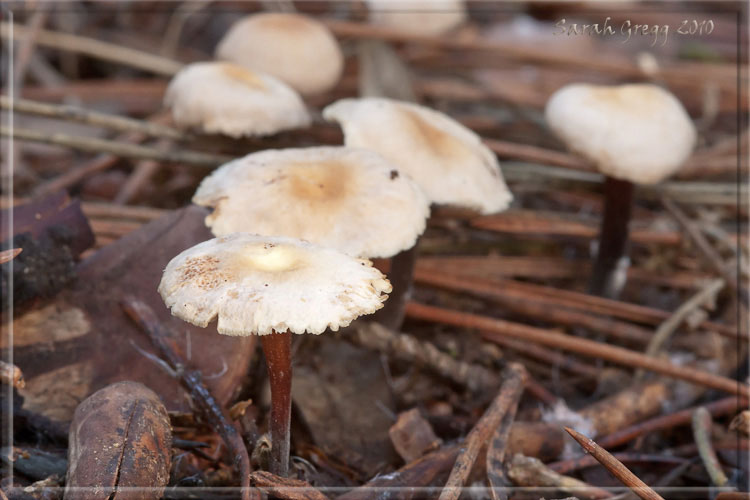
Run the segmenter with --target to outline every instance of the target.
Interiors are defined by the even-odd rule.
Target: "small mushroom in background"
[[[671,93],[653,84],[631,84],[611,87],[582,84],[572,84],[562,88],[553,94],[546,105],[545,116],[549,127],[569,148],[592,162],[605,177],[604,186],[605,207],[596,257],[589,286],[590,293],[616,299],[624,285],[629,261],[627,251],[634,184],[656,184],[675,173],[690,155],[696,142],[695,128],[683,106]]]
[[[323,93],[335,87],[341,77],[344,61],[342,52],[336,39],[327,27],[313,18],[293,13],[259,13],[244,17],[235,23],[225,35],[216,48],[215,55],[217,59],[230,61],[250,69],[274,76],[304,95],[311,95]]]
[[[239,231],[271,236],[289,236],[336,249],[352,256],[365,258],[388,257],[413,246],[425,227],[429,211],[429,203],[417,184],[376,153],[366,150],[339,146],[270,150],[251,154],[223,165],[202,181],[193,198],[195,204],[212,208],[213,212],[206,217],[206,224],[216,237]]]
[[[338,122],[343,129],[346,145],[375,151],[415,181],[424,191],[431,203],[461,207],[487,214],[503,211],[509,206],[512,196],[503,178],[497,158],[474,132],[442,113],[423,106],[385,98],[371,97],[367,98],[339,100],[322,110],[325,119]],[[416,254],[416,245],[392,258],[389,276],[394,287],[389,303],[376,320],[393,329],[400,329],[406,302],[411,292]]]
[[[283,476],[287,475],[289,458],[289,435],[291,412],[291,334],[321,334],[327,329],[334,331],[346,326],[359,316],[372,313],[381,308],[391,289],[390,283],[369,261],[348,256],[336,250],[285,237],[271,237],[237,233],[202,242],[171,259],[165,270],[158,290],[172,314],[202,328],[218,317],[217,329],[220,334],[239,336],[260,335],[268,367],[272,398],[271,421],[272,451],[271,472]]]
[[[290,87],[271,76],[251,71],[241,66],[225,62],[202,62],[187,65],[177,73],[168,86],[165,96],[165,105],[171,108],[176,125],[183,128],[193,128],[205,133],[219,133],[235,138],[246,136],[265,136],[284,130],[308,127],[311,121],[309,114],[299,95]]]
[[[467,17],[466,5],[464,0],[366,0],[369,12],[369,19],[372,23],[400,29],[416,34],[437,36],[447,33],[466,21]]]

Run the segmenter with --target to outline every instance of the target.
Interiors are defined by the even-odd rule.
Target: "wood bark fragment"
[[[421,416],[418,409],[414,408],[400,413],[396,421],[389,430],[389,434],[392,443],[397,452],[407,464],[417,459],[426,453],[439,447],[442,442],[435,434],[428,421]]]
[[[106,498],[155,500],[160,498],[169,479],[172,436],[170,422],[166,410],[156,394],[141,384],[132,382],[119,382],[97,391],[79,405],[72,421],[69,439],[68,469],[65,493],[65,500],[81,500]]]
[[[305,481],[288,478],[283,478],[266,471],[256,471],[250,474],[250,480],[252,484],[265,493],[277,498],[284,500],[327,500],[328,497]]]

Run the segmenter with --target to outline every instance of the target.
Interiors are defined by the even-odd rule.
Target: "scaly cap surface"
[[[273,331],[320,334],[328,328],[335,331],[362,315],[372,313],[381,308],[391,289],[390,283],[368,260],[356,259],[332,249],[285,237],[269,237],[236,233],[201,243],[181,253],[171,260],[164,271],[158,290],[173,315],[198,326],[205,327],[218,316],[218,333],[237,336],[269,334]]]

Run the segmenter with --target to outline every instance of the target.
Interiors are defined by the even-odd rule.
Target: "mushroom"
[[[406,30],[410,32],[422,35],[432,35],[436,36],[445,34],[464,22],[467,17],[466,6],[464,0],[366,0],[369,11],[369,20],[373,23]]]
[[[285,235],[332,247],[353,256],[366,258],[389,257],[413,245],[424,230],[429,211],[429,203],[417,184],[376,153],[360,149],[344,147],[313,147],[257,152],[225,164],[203,180],[192,199],[195,204],[214,208],[205,221],[215,236],[241,231],[273,236]]]
[[[599,86],[584,84],[571,84],[560,89],[552,95],[546,106],[545,115],[549,127],[569,148],[592,162],[605,177],[604,188],[605,206],[597,252],[589,287],[590,293],[616,299],[624,284],[629,261],[627,251],[630,214],[633,201],[634,184],[654,184],[662,181],[677,171],[691,153],[696,141],[696,131],[687,113],[679,101],[669,92],[653,84],[632,84],[617,86]]]
[[[431,203],[462,207],[486,214],[502,211],[511,203],[512,196],[504,181],[496,156],[484,145],[475,133],[444,114],[423,106],[380,97],[340,100],[323,109],[324,119],[340,122],[347,146],[364,148],[377,152],[403,172],[413,178],[426,194]],[[387,326],[397,329],[401,325],[405,303],[411,290],[416,256],[416,245],[409,250],[396,255],[392,260],[389,276],[395,287],[389,304],[376,318]]]
[[[272,438],[271,472],[285,477],[288,469],[292,371],[290,354],[291,334],[319,334],[328,329],[335,331],[362,315],[370,314],[381,308],[391,289],[390,283],[369,261],[348,256],[336,250],[285,237],[270,237],[236,233],[206,241],[184,251],[172,259],[165,269],[158,290],[172,314],[190,323],[204,328],[218,316],[217,330],[221,334],[237,336],[260,335],[268,369],[272,400],[270,429]]]
[[[307,127],[310,123],[310,117],[299,95],[287,85],[271,76],[254,72],[234,64],[223,62],[201,62],[187,65],[177,73],[168,86],[165,96],[165,104],[171,108],[175,123],[180,127],[197,129],[205,133],[219,133],[233,137],[269,135],[283,130]]]
[[[343,68],[343,55],[336,39],[326,26],[314,19],[306,16],[292,13],[259,13],[242,18],[234,24],[221,40],[215,51],[216,58],[233,62],[255,71],[260,71],[274,76],[285,82],[303,95],[319,94],[332,89],[339,81]]]

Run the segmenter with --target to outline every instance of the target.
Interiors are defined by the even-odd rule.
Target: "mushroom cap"
[[[336,39],[326,26],[314,19],[303,15],[288,13],[260,13],[244,17],[235,23],[221,40],[215,51],[216,58],[231,61],[253,70],[264,72],[280,79],[304,95],[318,94],[332,89],[339,81],[343,68],[343,54]]]
[[[594,162],[600,171],[605,175],[639,184],[651,184],[658,183],[676,172],[691,153],[696,141],[696,131],[687,113],[679,101],[670,93],[655,85],[649,84],[632,84],[617,86],[600,86],[585,84],[570,84],[556,91],[548,101],[545,112],[546,121],[555,134],[573,151]]]
[[[344,132],[345,145],[373,150],[380,154],[417,182],[433,203],[459,206],[477,210],[484,214],[493,213],[504,210],[511,202],[512,196],[503,178],[497,158],[481,141],[475,133],[444,114],[425,107],[390,99],[374,98],[343,99],[326,107],[322,113],[325,119],[339,122]]]
[[[244,233],[237,233],[206,241],[184,251],[172,259],[165,269],[158,290],[172,314],[183,320],[204,328],[218,315],[218,333],[235,336],[260,335],[289,331],[299,334],[306,333],[320,334],[328,328],[335,331],[362,315],[370,314],[381,308],[391,289],[390,283],[368,260],[356,259],[334,250],[291,238],[258,236]]]
[[[282,130],[306,127],[310,124],[310,118],[306,108],[299,95],[284,83],[270,76],[252,72],[241,66],[224,62],[201,62],[187,65],[174,76],[167,89],[164,103],[171,108],[175,123],[179,126],[195,128],[207,133],[219,133],[233,137],[269,135]]]
[[[424,229],[429,213],[429,202],[416,183],[380,156],[372,151],[343,147],[314,147],[294,149],[270,150],[251,154],[225,164],[203,180],[193,198],[194,203],[214,209],[205,222],[217,236],[240,231],[272,236],[287,235],[335,248],[350,255],[368,257],[389,257],[413,246]]]
[[[465,21],[467,17],[466,8],[464,0],[366,0],[369,10],[369,20],[373,23],[406,30],[410,32],[422,35],[440,35],[446,33]]]

